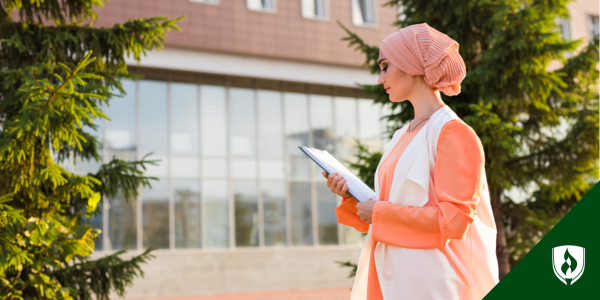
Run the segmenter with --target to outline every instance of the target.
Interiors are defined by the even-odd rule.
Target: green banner
[[[600,182],[576,204],[565,216],[488,294],[484,299],[488,300],[501,299],[600,299],[600,217]]]

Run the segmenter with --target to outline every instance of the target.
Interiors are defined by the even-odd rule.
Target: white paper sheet
[[[348,188],[348,192],[360,202],[367,201],[370,199],[377,200],[377,195],[370,187],[363,182],[327,151],[308,147],[298,147],[325,171],[329,174],[336,172],[341,175],[347,180]]]

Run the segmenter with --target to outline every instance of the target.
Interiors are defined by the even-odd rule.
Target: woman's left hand
[[[357,209],[357,214],[360,218],[363,221],[368,224],[372,224],[372,213],[375,203],[378,202],[372,199],[367,200],[369,201],[361,202],[357,203],[356,207]]]

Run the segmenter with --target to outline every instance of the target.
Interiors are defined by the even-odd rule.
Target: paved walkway
[[[350,287],[345,288],[312,290],[301,290],[277,292],[257,293],[237,294],[190,297],[178,297],[160,298],[146,299],[149,300],[348,300],[350,297]]]

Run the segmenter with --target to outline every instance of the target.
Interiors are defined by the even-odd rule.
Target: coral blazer
[[[374,205],[371,226],[363,222],[356,214],[357,199],[347,197],[336,210],[338,222],[369,233],[362,253],[351,299],[481,299],[499,281],[495,254],[495,228],[485,176],[483,148],[475,132],[454,114],[447,105],[435,112],[426,125],[412,132],[406,132],[405,126],[396,133],[378,168],[376,179],[379,201]],[[416,164],[430,173],[426,176],[412,175]],[[420,185],[428,185],[426,197],[418,200]],[[406,157],[410,157],[416,161],[406,164]],[[429,157],[429,162],[419,153],[426,153]],[[428,149],[434,146],[435,152],[434,156]]]

